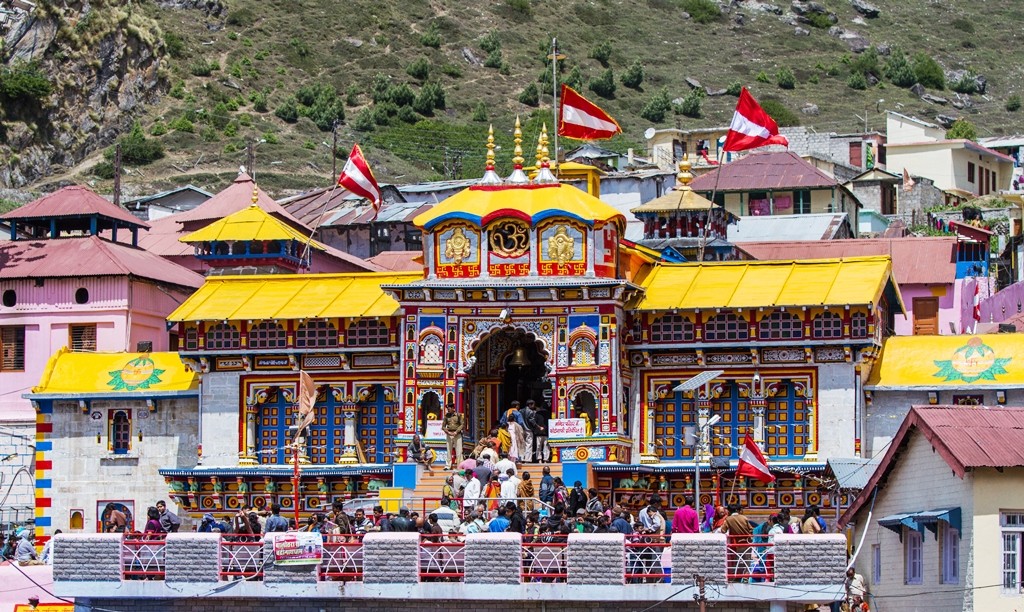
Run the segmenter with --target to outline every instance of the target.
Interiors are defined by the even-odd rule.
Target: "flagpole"
[[[712,194],[708,211],[708,217],[705,222],[705,227],[699,242],[698,253],[698,263],[704,262],[704,254],[707,243],[708,229],[708,225],[710,221],[711,214],[715,205],[714,200],[716,196],[721,174],[722,160],[724,156],[724,149],[720,148],[718,152],[718,162],[716,172],[716,178]],[[724,202],[723,203],[723,209],[725,209]],[[726,225],[729,223],[726,220]]]
[[[552,103],[554,134],[554,147],[555,169],[556,177],[560,172],[560,163],[558,153],[559,149],[558,140],[559,133],[558,112],[558,91],[557,62],[561,59],[565,59],[564,55],[560,56],[557,47],[557,37],[552,37],[551,54],[548,56],[552,63],[552,92],[553,96]]]

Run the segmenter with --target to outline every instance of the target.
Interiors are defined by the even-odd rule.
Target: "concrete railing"
[[[151,541],[138,536],[61,534],[54,538],[54,582],[57,595],[100,598],[114,591],[128,597],[177,598],[203,596],[222,591],[225,581],[235,581],[231,593],[255,597],[284,591],[298,597],[338,593],[338,582],[345,582],[341,591],[350,597],[373,597],[383,589],[399,588],[411,599],[428,599],[434,590],[448,597],[471,599],[480,595],[480,588],[510,590],[511,597],[576,585],[585,593],[602,593],[605,601],[643,599],[669,588],[692,586],[698,576],[715,587],[720,599],[729,601],[731,592],[739,601],[760,592],[765,599],[793,601],[797,588],[778,589],[774,586],[801,587],[810,600],[828,601],[828,595],[841,592],[845,576],[846,542],[842,535],[781,535],[761,545],[741,544],[716,534],[676,534],[669,537],[625,536],[621,534],[571,534],[567,536],[524,537],[516,533],[424,536],[414,533],[373,532],[363,536],[326,536],[321,563],[294,566],[274,564],[274,538],[283,534],[247,541],[217,534],[175,533]],[[750,568],[770,554],[771,573],[761,578],[752,578]]]

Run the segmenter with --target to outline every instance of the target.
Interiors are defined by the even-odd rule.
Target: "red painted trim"
[[[36,460],[36,470],[48,470],[52,469],[52,460]]]
[[[556,188],[560,187],[560,184],[551,183],[553,184],[534,184],[512,185],[473,185],[468,188],[471,191],[507,191],[512,190],[535,189]]]

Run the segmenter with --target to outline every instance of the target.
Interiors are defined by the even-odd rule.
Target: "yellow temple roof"
[[[413,219],[414,224],[428,230],[443,222],[451,220],[464,220],[478,226],[483,226],[500,217],[515,217],[533,225],[545,219],[555,217],[569,217],[592,226],[594,222],[615,221],[622,225],[625,221],[623,215],[613,207],[581,190],[569,185],[557,184],[493,186],[478,185],[468,188],[452,196]]]
[[[32,388],[32,395],[113,395],[127,393],[139,395],[158,395],[162,393],[193,391],[198,389],[199,380],[197,374],[187,369],[175,352],[137,353],[112,353],[72,352],[65,347],[53,354],[44,369],[38,386]]]
[[[963,335],[896,336],[888,338],[865,386],[869,390],[922,390],[953,387],[967,391],[971,389],[1002,389],[1024,386],[1024,342],[1020,333],[1003,334]]]
[[[204,285],[167,317],[170,322],[194,321],[249,320],[393,316],[399,309],[398,303],[381,289],[381,285],[409,283],[423,278],[422,273],[362,273],[232,276],[208,277]]]
[[[684,310],[719,308],[745,308],[791,306],[839,306],[859,304],[875,304],[887,289],[892,291],[896,303],[893,308],[904,310],[898,290],[892,278],[890,257],[880,256],[817,260],[753,261],[652,265],[648,274],[637,281],[646,291],[635,308],[645,311]]]
[[[254,203],[246,208],[233,213],[179,239],[182,242],[188,243],[222,241],[250,241],[293,240],[304,243],[309,240],[309,236],[305,235],[271,215]],[[310,247],[324,251],[324,246],[310,239]]]

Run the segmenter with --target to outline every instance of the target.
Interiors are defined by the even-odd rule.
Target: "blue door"
[[[398,403],[386,398],[381,385],[374,385],[371,393],[366,400],[359,403],[359,439],[368,462],[373,463],[389,463],[394,461],[395,446],[394,441],[397,432],[400,416]]]

